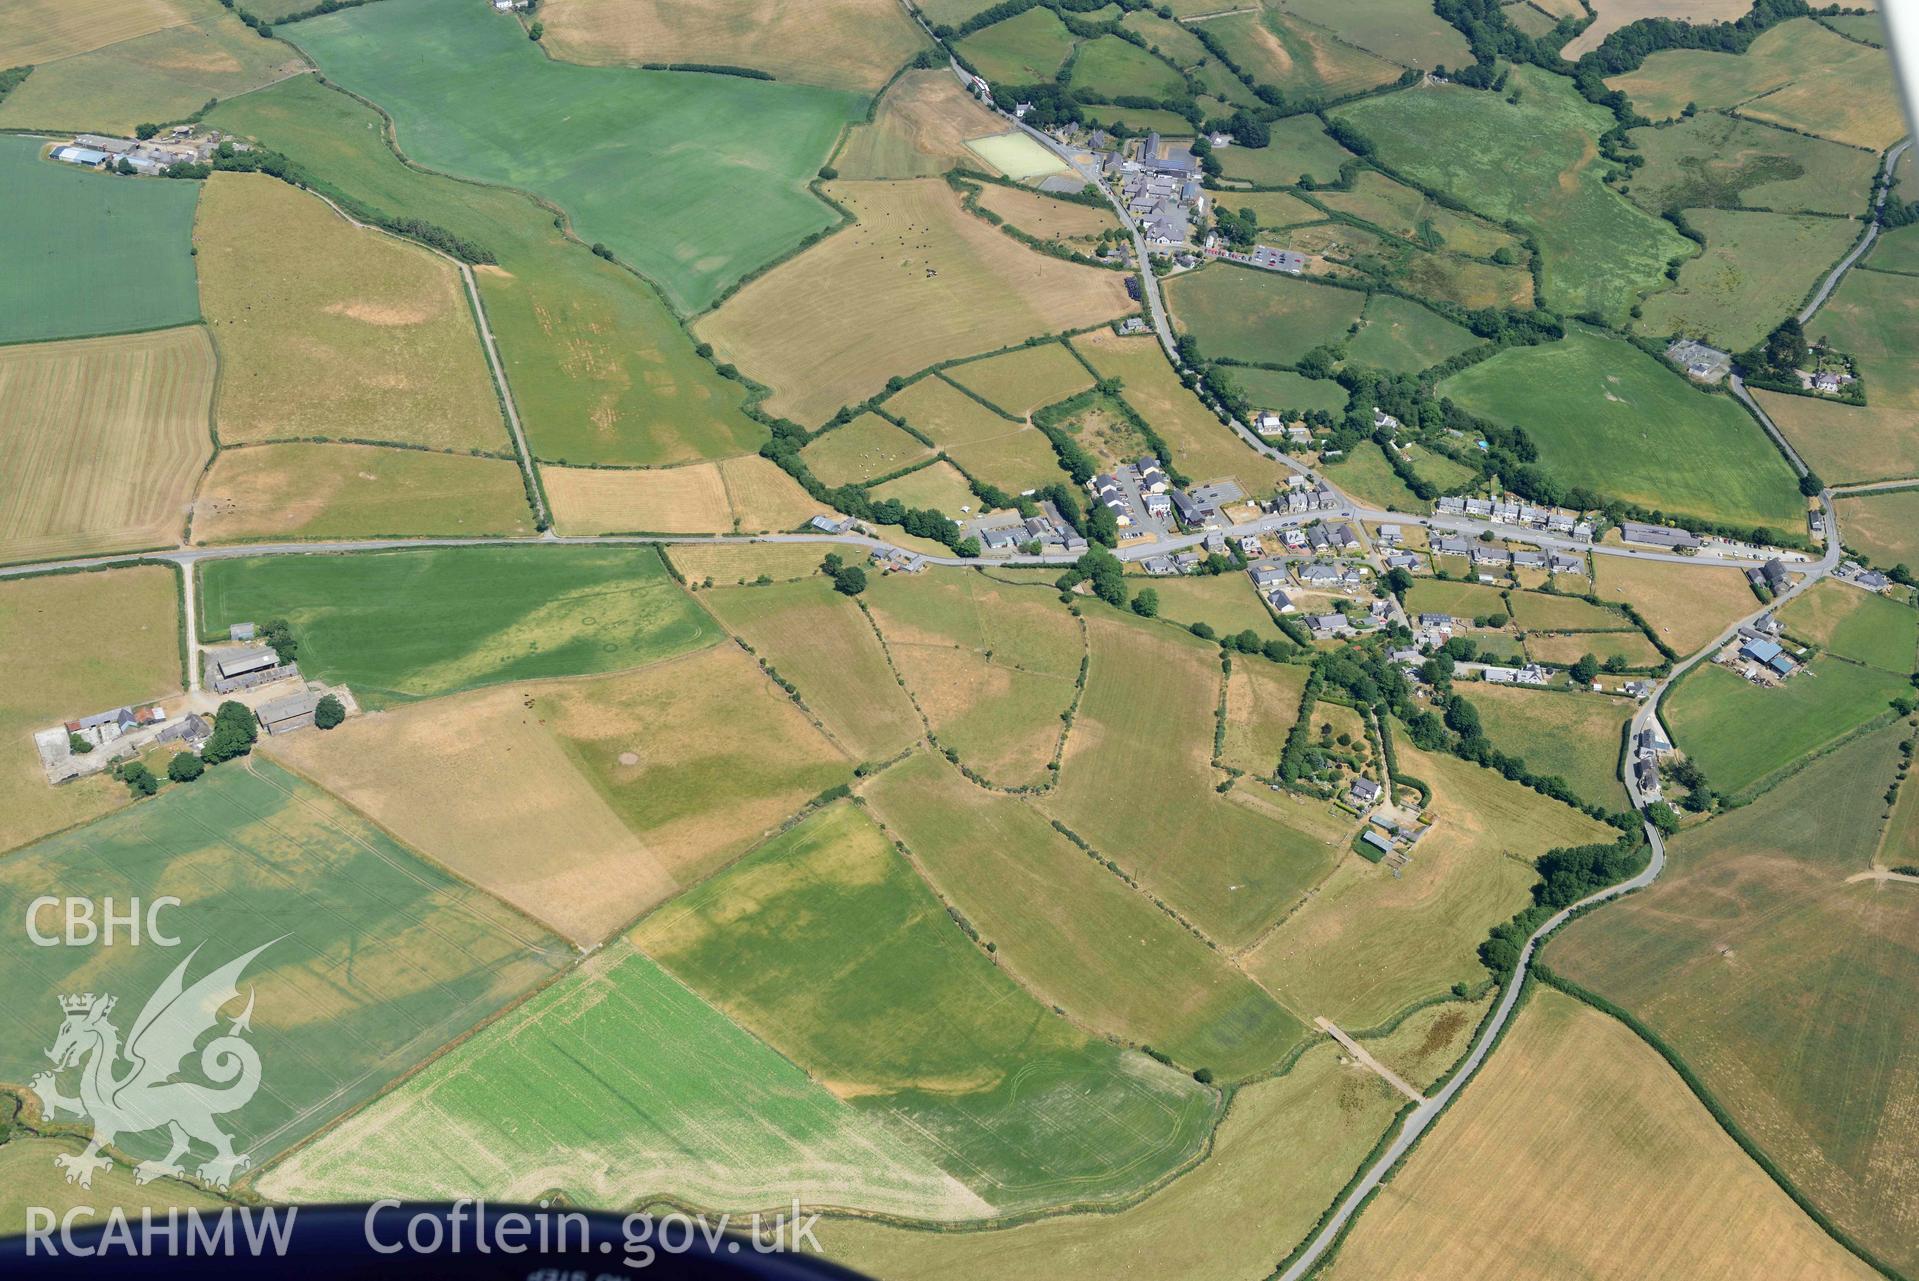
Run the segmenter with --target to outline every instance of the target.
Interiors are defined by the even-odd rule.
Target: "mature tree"
[[[285,618],[276,618],[267,622],[262,632],[262,638],[266,644],[273,648],[281,664],[292,664],[297,659],[298,643],[292,632],[290,623]]]
[[[1455,732],[1468,739],[1480,736],[1482,731],[1479,715],[1471,703],[1462,697],[1455,695],[1445,705],[1445,724]]]
[[[160,782],[143,762],[135,760],[123,764],[119,769],[119,777],[128,786],[131,793],[136,796],[152,796],[160,789]]]
[[[1603,668],[1606,672],[1616,674],[1625,672],[1629,665],[1627,659],[1621,654],[1613,654],[1604,661]]]
[[[842,567],[834,576],[834,586],[836,590],[848,596],[857,596],[866,589],[867,579],[864,569],[856,565]]]
[[[1815,472],[1809,470],[1802,475],[1799,480],[1799,487],[1803,496],[1810,497],[1817,497],[1825,487],[1822,478]]]
[[[1131,603],[1132,611],[1141,617],[1152,618],[1157,616],[1159,608],[1159,598],[1156,590],[1149,587],[1140,590],[1134,597]]]
[[[89,754],[95,750],[92,742],[77,733],[69,733],[69,750],[74,754],[82,755]]]
[[[1591,684],[1599,671],[1599,664],[1595,655],[1589,652],[1581,656],[1570,669],[1570,674],[1574,682],[1583,686]]]
[[[1679,827],[1679,819],[1672,806],[1663,800],[1652,803],[1645,808],[1646,818],[1662,833],[1669,836],[1677,832]]]
[[[258,731],[253,712],[246,705],[234,700],[227,700],[220,705],[215,714],[213,730],[202,750],[202,759],[208,764],[217,764],[249,753],[257,737]]]
[[[346,717],[345,707],[340,699],[332,694],[327,694],[318,701],[315,707],[314,720],[317,727],[322,730],[329,730],[341,724]]]
[[[167,765],[167,777],[177,783],[187,783],[198,779],[205,771],[205,765],[199,756],[191,752],[178,752],[173,755]]]

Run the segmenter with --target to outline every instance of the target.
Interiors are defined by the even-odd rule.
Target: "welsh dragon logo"
[[[54,1157],[67,1182],[90,1188],[94,1173],[113,1164],[100,1150],[121,1136],[165,1128],[171,1148],[163,1159],[141,1161],[134,1171],[139,1183],[186,1172],[181,1162],[196,1141],[214,1151],[193,1173],[222,1190],[251,1163],[214,1119],[241,1108],[255,1096],[262,1078],[258,1051],[244,1039],[253,1011],[253,992],[226,1032],[215,1036],[199,1049],[199,1069],[210,1085],[180,1078],[199,1041],[219,1023],[221,1009],[238,997],[237,981],[247,965],[268,946],[268,942],[186,986],[186,973],[199,948],[174,968],[147,1001],[123,1041],[111,1019],[117,998],[89,993],[59,998],[65,1017],[54,1045],[47,1052],[55,1067],[34,1077],[29,1086],[50,1120],[64,1114],[90,1118],[94,1131],[83,1153]],[[57,1077],[78,1070],[77,1098],[61,1093]]]

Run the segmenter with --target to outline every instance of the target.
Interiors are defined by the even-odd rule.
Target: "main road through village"
[[[0,579],[139,562],[176,564],[183,572],[190,680],[196,682],[198,637],[194,565],[202,561],[247,557],[510,545],[579,545],[600,546],[721,543],[813,543],[881,550],[898,546],[866,534],[558,536],[550,531],[536,538],[425,538],[191,546],[0,567]],[[1647,803],[1629,769],[1625,782],[1652,851],[1647,867],[1632,879],[1604,889],[1555,915],[1528,939],[1515,970],[1467,1056],[1445,1086],[1412,1111],[1394,1140],[1354,1183],[1279,1280],[1299,1281],[1319,1262],[1364,1202],[1478,1071],[1510,1019],[1539,945],[1576,913],[1654,883],[1667,861],[1661,833],[1642,815]],[[1473,535],[1485,534],[1542,547],[1700,566],[1757,566],[1768,557],[1759,548],[1749,557],[1736,549],[1693,556],[1587,543],[1465,517],[1414,517],[1362,506],[1336,490],[1338,505],[1309,512],[1272,515],[1233,528],[1233,534],[1264,533],[1328,518],[1411,523]],[[1828,534],[1823,555],[1816,562],[1797,558],[1791,568],[1805,575],[1767,606],[1744,618],[1674,668],[1633,718],[1634,735],[1649,725],[1670,685],[1735,635],[1738,628],[1801,593],[1836,568],[1842,546],[1829,490],[1821,496]],[[1074,166],[1073,155],[1047,134],[1015,121],[1021,129],[1082,174],[1110,202],[1133,242],[1136,262],[1149,262],[1143,237],[1125,207],[1098,174]],[[1159,340],[1176,369],[1182,366],[1155,275],[1141,271],[1143,301]],[[927,563],[950,566],[1071,564],[1075,558],[1064,553],[985,560],[928,554]],[[1831,272],[1800,318],[1807,319],[1870,245],[1879,229],[1876,221],[1849,255]],[[1807,470],[1795,452],[1735,377],[1732,390],[1754,414],[1800,475]],[[1310,470],[1228,415],[1228,424],[1248,446],[1304,475]],[[1122,560],[1162,555],[1199,544],[1203,535],[1186,535],[1120,550]],[[488,359],[504,398],[523,467],[531,463],[484,320]],[[1908,144],[1907,139],[1887,154],[1888,170]],[[954,62],[953,71],[970,85],[970,77]]]

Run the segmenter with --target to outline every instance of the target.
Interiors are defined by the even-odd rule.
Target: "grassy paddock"
[[[1845,879],[1870,865],[1882,825],[1883,793],[1895,774],[1896,744],[1913,731],[1902,724],[1856,739],[1752,804],[1669,841],[1669,868],[1655,886],[1575,922],[1547,948],[1545,959],[1556,971],[1625,1008],[1665,1041],[1734,1122],[1821,1211],[1894,1268],[1910,1273],[1919,1263],[1919,1243],[1904,1227],[1914,1155],[1919,1152],[1919,1118],[1898,1102],[1910,1096],[1918,1037],[1910,994],[1919,976],[1919,894]]]
[[[1622,727],[1637,708],[1633,702],[1589,695],[1481,684],[1463,691],[1480,715],[1487,735],[1503,752],[1522,758],[1532,774],[1563,777],[1584,801],[1616,810],[1627,800],[1617,773]]]
[[[1059,402],[1091,387],[1094,380],[1081,363],[1061,344],[1047,344],[1018,350],[946,370],[944,375],[1008,413],[1024,416],[1045,405]]]
[[[1445,380],[1438,390],[1465,408],[1501,423],[1522,426],[1537,444],[1543,465],[1563,483],[1585,485],[1647,508],[1746,526],[1767,525],[1786,532],[1800,529],[1804,505],[1786,461],[1766,441],[1757,423],[1730,399],[1703,394],[1653,357],[1593,330],[1576,329],[1558,344],[1508,349]]]
[[[321,201],[265,174],[216,173],[207,183],[194,228],[203,308],[220,354],[218,422],[222,440],[249,441],[325,436],[502,452],[511,446],[461,278],[453,264],[411,243],[352,226]]]
[[[215,357],[204,330],[196,326],[148,333],[0,348],[0,499],[0,560],[34,560],[176,544],[180,540],[194,487],[213,448],[207,417],[214,390]]]
[[[1000,1212],[1123,1200],[1195,1156],[1217,1116],[1217,1096],[1179,1072],[1084,1035],[1046,1009],[993,964],[861,809],[849,804],[823,810],[641,923],[633,937],[643,950],[891,1132],[930,1146],[940,1162]]]
[[[1603,182],[1604,165],[1591,140],[1613,124],[1610,113],[1583,100],[1566,79],[1528,67],[1514,67],[1512,85],[1521,91],[1518,106],[1495,94],[1448,85],[1420,87],[1364,100],[1338,109],[1335,113],[1375,142],[1382,160],[1434,189],[1447,191],[1477,212],[1498,221],[1513,220],[1531,231],[1541,244],[1545,304],[1567,312],[1597,311],[1611,319],[1623,319],[1639,294],[1660,287],[1668,258],[1691,253],[1691,246],[1670,227],[1626,201]]]
[[[1837,503],[1839,522],[1846,547],[1885,567],[1919,563],[1919,489],[1838,498]]]
[[[553,507],[556,527],[568,535],[640,531],[664,533],[759,533],[791,530],[823,510],[791,477],[765,458],[751,456],[667,468],[635,469],[542,468],[542,480]]]
[[[524,536],[534,532],[519,467],[513,460],[357,445],[290,443],[223,449],[194,499],[194,540],[199,543],[228,543],[286,538],[339,539],[385,535],[454,536],[479,535]]]
[[[708,645],[720,638],[718,628],[669,578],[657,552],[651,548],[514,546],[428,549],[360,554],[240,558],[212,561],[201,567],[201,635],[222,635],[232,622],[286,617],[301,643],[300,663],[314,677],[348,683],[363,704],[380,706],[508,681],[618,670]]]
[[[1165,288],[1168,303],[1182,330],[1192,335],[1208,355],[1282,364],[1297,363],[1313,347],[1340,342],[1359,319],[1367,297],[1363,293],[1296,279],[1282,274],[1217,263],[1204,270],[1169,281]]]
[[[402,164],[387,143],[381,118],[353,99],[308,77],[300,77],[216,107],[209,122],[285,153],[343,195],[394,216],[420,217],[484,247],[500,261],[473,271],[532,450],[544,460],[660,466],[755,451],[766,438],[766,429],[743,414],[744,386],[719,377],[650,286],[563,235],[550,212],[521,193],[428,174]]]
[[[932,457],[932,451],[919,440],[876,414],[866,413],[830,431],[805,447],[801,454],[814,474],[826,485],[860,484],[901,470]]]
[[[1826,578],[1792,601],[1777,617],[1789,634],[1814,642],[1833,654],[1897,675],[1906,675],[1915,670],[1915,642],[1919,640],[1919,615],[1910,607]]]
[[[1706,567],[1607,555],[1593,557],[1597,565],[1594,590],[1602,598],[1630,603],[1665,644],[1680,655],[1689,654],[1708,643],[1738,619],[1754,612],[1758,607],[1742,571],[1734,567]]]
[[[774,391],[766,407],[811,427],[842,407],[881,393],[889,377],[910,375],[936,362],[1008,346],[1028,337],[1093,324],[1130,310],[1120,275],[1040,255],[961,208],[960,196],[942,181],[928,179],[899,183],[835,183],[829,189],[860,221],[749,285],[696,325],[698,335]]]
[[[1874,717],[1888,712],[1888,701],[1910,687],[1901,677],[1830,657],[1817,659],[1777,689],[1758,688],[1716,664],[1690,673],[1665,703],[1665,718],[1677,745],[1699,764],[1715,788],[1734,796],[1762,786],[1801,758],[1844,737]]]
[[[1704,253],[1683,265],[1676,286],[1647,300],[1635,331],[1656,338],[1676,333],[1700,336],[1723,348],[1742,351],[1761,340],[1777,324],[1777,318],[1794,312],[1811,287],[1849,250],[1861,231],[1858,222],[1834,218],[1708,209],[1688,210],[1687,220],[1707,239]]]
[[[1781,211],[1855,215],[1862,209],[1876,171],[1875,157],[1858,149],[1713,112],[1703,112],[1668,126],[1635,128],[1630,136],[1647,160],[1630,179],[1631,199],[1654,214],[1668,208],[1697,209],[1744,205]]]

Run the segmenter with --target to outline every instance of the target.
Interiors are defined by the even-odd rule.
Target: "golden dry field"
[[[849,769],[846,762],[737,646],[725,644],[618,676],[507,685],[351,719],[336,732],[274,739],[274,757],[311,777],[456,874],[525,911],[581,945],[591,945],[737,855]]]
[[[1919,476],[1919,434],[1911,431],[1914,407],[1892,389],[1880,387],[1872,393],[1877,402],[1861,407],[1830,402],[1812,397],[1756,391],[1758,402],[1814,470],[1834,485]],[[1818,333],[1816,317],[1812,332]]]
[[[197,543],[237,542],[286,538],[328,539],[387,536],[525,535],[532,532],[532,515],[525,498],[519,466],[512,460],[389,447],[299,442],[228,448],[220,453],[195,497],[192,535]]]
[[[1499,1050],[1359,1219],[1328,1274],[1329,1281],[1478,1276],[1577,1277],[1613,1281],[1665,1276],[1714,1281],[1753,1277],[1757,1260],[1769,1281],[1864,1281],[1878,1275],[1824,1234],[1727,1136],[1672,1069],[1623,1024],[1554,990],[1534,990]]]
[[[1706,24],[1736,21],[1752,8],[1743,0],[1592,0],[1592,6],[1598,17],[1589,27],[1564,46],[1560,54],[1569,61],[1575,61],[1584,54],[1598,48],[1608,34],[1641,19],[1666,18],[1696,24]],[[1578,16],[1578,5],[1573,3],[1574,16]]]
[[[1087,370],[1062,344],[1046,344],[1015,351],[947,369],[943,375],[1009,413],[1024,416],[1045,405],[1055,403],[1093,386],[1093,377]]]
[[[869,92],[878,88],[927,41],[896,0],[551,0],[538,11],[546,26],[544,43],[555,59],[601,66],[680,62],[744,66],[772,73],[777,79]]]
[[[787,531],[825,510],[773,463],[754,454],[721,461],[655,469],[610,469],[543,467],[540,474],[553,508],[556,526],[566,534],[633,532],[664,533],[750,533]]]
[[[889,377],[910,375],[938,361],[1005,347],[1031,336],[1087,326],[1132,311],[1120,273],[1075,265],[1036,253],[962,208],[959,196],[941,180],[922,179],[902,182],[838,182],[826,189],[860,220],[751,283],[695,324],[695,334],[743,371],[774,389],[766,409],[812,426],[881,390]]]
[[[1602,599],[1630,603],[1667,645],[1683,656],[1707,644],[1732,623],[1759,608],[1741,569],[1734,567],[1715,568],[1608,555],[1595,556],[1595,594]]]
[[[699,584],[709,579],[717,586],[750,584],[763,575],[774,581],[791,581],[812,576],[820,572],[823,549],[817,545],[798,543],[748,543],[676,543],[662,549],[667,558],[689,582]]]
[[[998,215],[1007,223],[1043,240],[1060,242],[1087,252],[1101,234],[1118,226],[1117,219],[1106,205],[1095,207],[1062,200],[1035,191],[989,183],[982,184],[976,200],[981,207]]]
[[[502,451],[509,449],[507,432],[461,278],[453,262],[385,233],[353,226],[319,199],[266,175],[217,173],[205,184],[194,232],[204,314],[221,356],[217,423],[222,440],[248,441],[319,437]]]
[[[190,22],[192,18],[176,0],[14,0],[0,9],[0,67],[48,63]]]
[[[182,690],[177,576],[169,567],[144,566],[95,572],[0,581],[0,668],[7,676],[0,686],[0,785],[0,851],[9,850],[47,834],[98,816],[127,803],[127,789],[103,775],[49,787],[30,738],[34,731],[65,720]]]
[[[176,544],[183,534],[190,495],[213,449],[208,417],[215,376],[214,353],[201,326],[147,333],[0,348],[0,561],[34,560]]]
[[[845,180],[917,178],[941,174],[961,162],[975,162],[975,154],[967,149],[965,140],[998,130],[1004,123],[962,88],[948,69],[910,70],[891,85],[880,99],[873,121],[852,125],[833,163]]]

